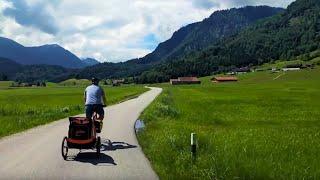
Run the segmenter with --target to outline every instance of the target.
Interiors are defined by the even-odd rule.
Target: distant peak
[[[63,48],[59,45],[57,44],[47,44],[39,47],[45,47],[58,48]]]
[[[101,64],[99,63],[101,62],[93,58],[88,58],[90,57],[86,58],[82,58],[81,60],[85,63],[90,66],[91,65]]]

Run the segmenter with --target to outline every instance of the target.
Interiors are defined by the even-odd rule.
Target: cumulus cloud
[[[0,35],[13,39],[26,46],[33,46],[57,43],[74,53],[80,57],[93,57],[99,60],[116,62],[123,61],[134,58],[141,57],[152,51],[161,42],[171,37],[173,33],[181,27],[193,22],[200,21],[208,16],[216,10],[247,5],[260,5],[264,4],[272,6],[279,6],[284,7],[294,0],[283,0],[279,1],[273,0],[173,0],[106,0],[52,0],[48,1],[38,0],[1,0],[5,3],[0,2],[0,14],[5,15],[0,25]]]
[[[3,12],[4,15],[7,16],[14,18],[16,22],[24,26],[30,26],[38,28],[43,31],[49,34],[55,34],[59,31],[54,18],[48,11],[47,8],[47,4],[43,2],[42,3],[38,3],[33,6],[28,5],[26,1],[24,0],[13,0],[12,2],[11,0],[12,6],[13,7],[7,7]],[[56,1],[51,1],[54,2]]]
[[[195,7],[199,8],[210,9],[214,7],[218,7],[220,6],[219,3],[213,0],[193,0],[193,3]]]

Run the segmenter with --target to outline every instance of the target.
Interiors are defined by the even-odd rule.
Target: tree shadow
[[[80,152],[82,153],[78,153],[75,157],[67,159],[69,160],[67,161],[76,161],[86,163],[90,163],[94,165],[104,165],[102,164],[109,165],[117,165],[112,157],[107,155],[103,153],[102,152],[98,158],[96,152]]]
[[[109,140],[105,140],[107,141],[102,142],[101,147],[101,151],[114,151],[120,149],[127,149],[134,148],[138,147],[136,145],[132,145],[128,143],[124,142],[112,142]]]

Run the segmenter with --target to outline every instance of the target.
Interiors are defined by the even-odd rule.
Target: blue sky
[[[101,61],[117,62],[143,56],[152,51],[161,42],[171,37],[172,33],[183,26],[193,22],[200,21],[208,16],[213,12],[217,10],[248,5],[266,5],[278,7],[286,7],[294,0],[89,0],[1,0],[0,5],[0,36],[8,37],[26,46],[36,46],[44,44],[58,44],[71,51],[80,57],[93,57]]]

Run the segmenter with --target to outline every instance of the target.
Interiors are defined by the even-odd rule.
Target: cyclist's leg
[[[104,112],[103,106],[98,106],[96,110],[96,114],[97,113],[99,117],[98,116],[99,124],[99,132],[101,132],[103,126]]]
[[[86,118],[91,119],[93,114],[93,108],[94,110],[93,105],[86,105],[85,108]]]
[[[96,111],[99,116],[99,118],[97,119],[102,120],[104,119],[104,110],[102,105],[97,107],[97,111]]]

